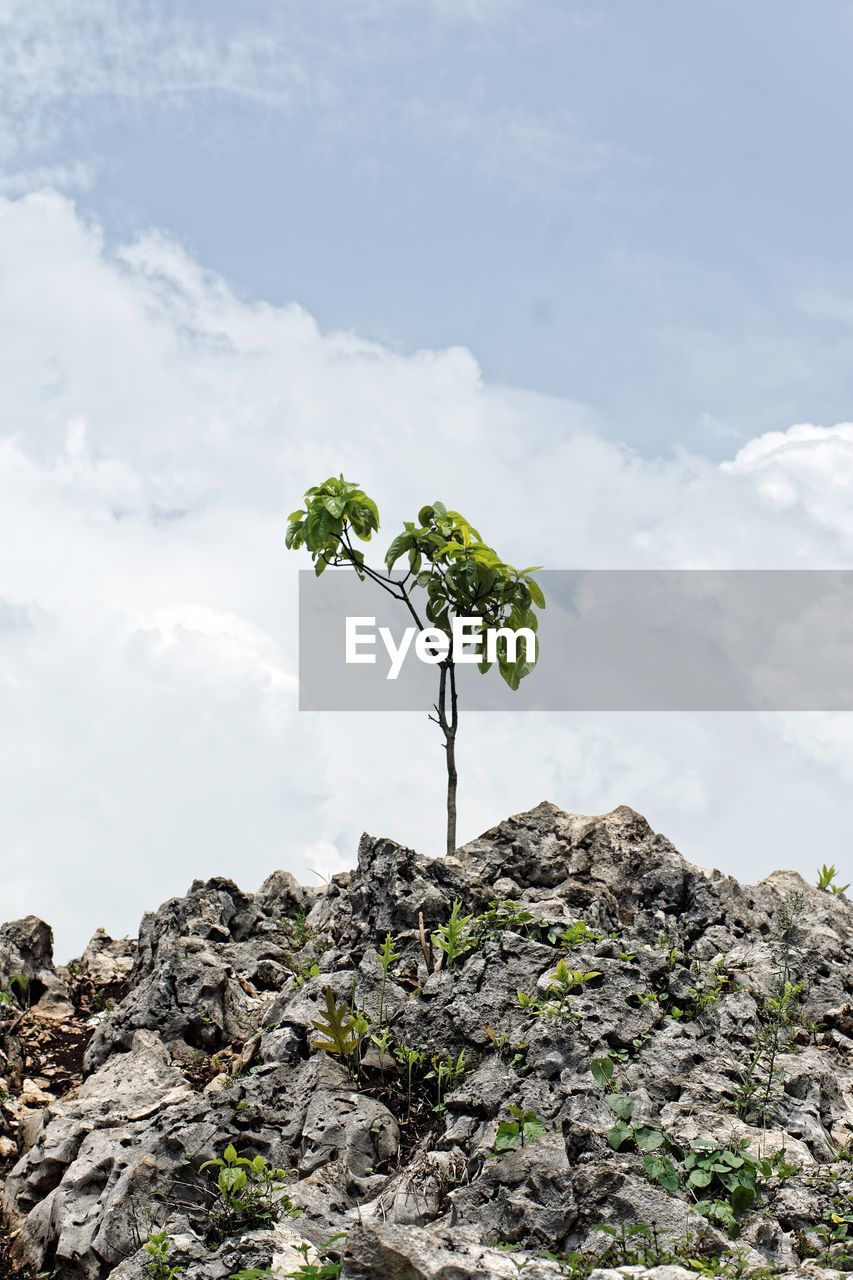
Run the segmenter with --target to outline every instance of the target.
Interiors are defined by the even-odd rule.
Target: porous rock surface
[[[144,917],[137,943],[114,942],[99,933],[79,964],[56,972],[48,927],[32,918],[0,928],[0,992],[14,973],[26,974],[38,999],[29,1011],[0,1007],[0,1134],[7,1161],[0,1202],[16,1265],[73,1280],[141,1280],[149,1274],[142,1245],[153,1230],[171,1236],[171,1260],[188,1280],[225,1280],[243,1267],[296,1275],[307,1261],[340,1261],[342,1280],[465,1280],[562,1275],[687,1277],[691,1257],[731,1259],[745,1272],[835,1277],[846,1253],[825,1238],[853,1209],[853,909],[845,898],[809,886],[795,873],[779,871],[755,887],[692,865],[630,808],[587,818],[545,804],[500,824],[449,858],[427,858],[386,839],[362,838],[356,869],[310,889],[278,871],[253,895],[215,878]],[[651,1180],[633,1143],[612,1150],[613,1092],[631,1096],[634,1122],[657,1128],[681,1153],[704,1142],[729,1150],[745,1139],[756,1156],[785,1155],[762,1180],[756,1203],[739,1217],[737,1238],[695,1207],[701,1193]],[[217,1243],[210,1242],[204,1164],[228,1146],[293,1172],[286,1189],[296,1213]],[[88,1017],[83,1078],[58,1096],[45,1086],[20,1111],[27,1077],[38,1076],[38,1063],[20,1061],[20,1023],[72,1014],[81,972],[92,982],[123,983],[117,1003]],[[781,930],[794,911],[790,980],[796,987],[772,1068],[763,1120],[737,1094],[778,994]],[[348,1063],[313,1044],[326,989],[391,1037],[384,1056],[368,1035]],[[682,1263],[616,1270],[626,1260],[600,1226],[641,1225],[672,1246]],[[448,967],[429,940],[457,901],[470,916],[468,952]],[[514,1105],[534,1113],[545,1132],[494,1155],[496,1133]],[[392,1052],[395,1044],[422,1050],[410,1090]],[[553,995],[558,961],[583,976],[562,1004]],[[376,950],[388,933],[398,954],[384,984]],[[614,1064],[610,1086],[594,1080],[589,1064],[600,1057]],[[448,1080],[435,1080],[441,1061],[461,1068]]]

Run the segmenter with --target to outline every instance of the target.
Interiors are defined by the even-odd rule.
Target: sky
[[[310,883],[352,864],[362,829],[438,853],[443,830],[441,748],[424,715],[300,715],[296,700],[296,558],[283,549],[284,519],[309,484],[344,469],[380,502],[384,534],[436,496],[464,510],[507,558],[559,568],[835,568],[853,563],[853,265],[849,249],[852,4],[829,0],[816,13],[788,0],[630,5],[559,0],[365,0],[136,3],[132,0],[0,0],[0,919],[36,912],[54,925],[60,955],[78,953],[96,927],[135,933],[140,915],[197,878],[223,873],[252,889],[280,865]],[[591,814],[628,802],[693,860],[755,879],[782,865],[809,875],[824,860],[850,872],[852,725],[847,715],[470,715],[459,734],[461,839],[543,799]]]

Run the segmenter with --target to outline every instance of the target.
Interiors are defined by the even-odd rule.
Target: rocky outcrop
[[[475,1277],[609,1276],[628,1263],[663,1280],[723,1266],[732,1274],[834,1275],[853,1263],[853,914],[850,902],[782,871],[753,887],[692,865],[629,808],[597,818],[566,814],[547,804],[508,820],[448,858],[425,858],[386,839],[362,838],[356,868],[310,890],[278,871],[252,896],[223,878],[200,883],[143,919],[138,942],[116,943],[101,934],[63,977],[53,969],[47,927],[32,919],[0,928],[0,978],[23,972],[39,994],[33,1010],[2,1005],[7,1044],[60,999],[86,1029],[85,1079],[44,1091],[24,1124],[9,1129],[3,1208],[18,1263],[75,1280],[144,1280],[152,1235],[188,1279],[229,1277],[242,1268],[309,1276],[308,1264],[348,1280],[466,1280]],[[269,1181],[260,1212],[230,1214],[215,1186],[218,1160],[254,1160],[251,1187]],[[117,986],[114,1007],[79,1009],[80,982]],[[23,1092],[25,1069],[5,1085],[15,1104]],[[378,952],[387,934],[394,947],[383,968]]]

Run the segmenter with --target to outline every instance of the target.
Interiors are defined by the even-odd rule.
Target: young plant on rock
[[[392,965],[401,958],[401,953],[397,953],[394,949],[394,942],[390,933],[386,933],[385,939],[375,953],[382,969],[382,981],[380,993],[379,1024],[384,1027],[384,1013],[385,997],[389,971]]]
[[[456,961],[476,948],[477,944],[477,934],[471,923],[473,915],[461,915],[461,901],[457,898],[453,903],[450,915],[446,923],[440,925],[432,935],[433,946],[439,950],[446,961],[446,969],[451,969]]]
[[[804,906],[803,896],[795,893],[784,900],[776,940],[776,954],[773,991],[761,1007],[761,1026],[750,1060],[741,1071],[734,1101],[736,1114],[743,1120],[756,1119],[763,1127],[771,1117],[777,1085],[777,1059],[788,1045],[803,985],[792,981],[795,966],[800,950],[800,930],[798,922]]]
[[[573,1017],[572,1000],[573,991],[602,976],[600,971],[571,970],[564,960],[560,960],[550,977],[544,1001],[539,995],[530,995],[520,990],[516,993],[518,1007],[536,1016]]]
[[[839,885],[836,882],[837,871],[834,865],[828,866],[824,863],[818,871],[817,887],[821,890],[826,891],[838,896],[842,895],[850,888],[850,884]]]
[[[262,1155],[241,1158],[233,1144],[229,1144],[221,1155],[201,1165],[201,1171],[212,1171],[212,1186],[209,1193],[209,1206],[207,1212],[207,1235],[212,1241],[220,1242],[228,1237],[254,1228],[268,1225],[283,1215],[296,1217],[300,1211],[293,1205],[284,1188],[291,1171],[270,1167]]]
[[[349,1067],[353,1060],[358,1061],[360,1048],[368,1029],[366,1021],[351,1009],[345,1000],[338,1006],[334,992],[331,987],[326,987],[324,994],[326,1008],[322,1011],[318,1020],[312,1022],[312,1026],[322,1034],[323,1038],[312,1041],[312,1047],[340,1057]]]
[[[566,927],[556,935],[555,941],[562,947],[571,949],[583,945],[594,945],[603,940],[604,935],[593,929],[584,920],[579,920]]]
[[[686,1155],[683,1162],[687,1189],[691,1191],[706,1191],[707,1195],[697,1200],[695,1207],[704,1216],[724,1227],[732,1237],[738,1234],[738,1219],[755,1201],[760,1181],[772,1175],[774,1165],[770,1160],[757,1158],[748,1153],[748,1140],[743,1140],[733,1148],[718,1148],[710,1142],[700,1140]]]
[[[435,1111],[441,1111],[444,1106],[443,1100],[448,1088],[452,1087],[464,1074],[467,1068],[465,1051],[461,1050],[455,1059],[451,1056],[442,1057],[436,1054],[431,1058],[432,1070],[426,1074],[425,1080],[436,1079],[436,1100]]]
[[[494,1158],[513,1149],[519,1144],[523,1149],[525,1143],[534,1142],[547,1132],[546,1127],[533,1110],[527,1110],[511,1103],[508,1108],[512,1118],[499,1123],[491,1154]]]
[[[398,1045],[395,1049],[395,1055],[406,1073],[407,1081],[407,1121],[411,1119],[412,1097],[412,1077],[414,1068],[422,1064],[425,1058],[425,1050],[402,1045]]]
[[[416,521],[409,521],[392,541],[385,557],[385,573],[370,566],[353,541],[367,542],[380,527],[377,504],[357,485],[339,476],[306,490],[304,507],[291,513],[285,540],[288,549],[307,548],[318,576],[331,566],[353,569],[361,581],[368,579],[401,603],[420,633],[431,628],[438,675],[438,696],[433,719],[442,732],[447,774],[447,854],[455,852],[456,842],[458,696],[455,668],[460,655],[454,651],[454,620],[475,618],[479,634],[495,632],[494,658],[484,655],[478,665],[483,674],[496,662],[502,678],[513,691],[535,665],[537,654],[535,609],[545,609],[545,598],[530,569],[518,570],[502,560],[463,516],[437,501],[420,509]],[[393,572],[402,558],[407,566],[404,572]],[[418,593],[425,593],[425,608]]]
[[[505,930],[527,935],[538,930],[539,925],[535,916],[524,908],[522,904],[511,900],[491,900],[486,911],[478,915],[474,920],[480,938],[484,940],[499,937]]]
[[[173,1242],[170,1236],[165,1232],[152,1232],[143,1248],[148,1256],[144,1265],[146,1273],[152,1280],[174,1280],[186,1270],[183,1266],[173,1264],[170,1259]]]

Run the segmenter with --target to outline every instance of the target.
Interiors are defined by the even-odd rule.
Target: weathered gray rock
[[[53,932],[49,925],[33,915],[23,919],[0,926],[0,989],[12,993],[22,1004],[37,1008],[42,1016],[61,1019],[70,1015],[73,1011],[66,986],[57,974],[53,961]]]
[[[475,1232],[470,1231],[405,1227],[389,1224],[363,1223],[351,1233],[344,1259],[340,1280],[445,1280],[516,1280],[521,1269],[528,1280],[548,1280],[561,1274],[560,1269],[552,1263],[503,1252],[482,1246]]]
[[[96,936],[80,963],[95,983],[127,976],[129,992],[94,1028],[83,1086],[30,1118],[24,1153],[6,1179],[2,1211],[19,1229],[17,1254],[39,1268],[59,1267],[64,1280],[144,1280],[146,1231],[166,1230],[186,1278],[223,1280],[242,1267],[297,1266],[300,1241],[343,1258],[344,1280],[459,1280],[560,1274],[542,1254],[581,1251],[594,1274],[680,1279],[688,1273],[670,1260],[742,1250],[746,1265],[820,1277],[821,1228],[853,1194],[849,1153],[853,1146],[853,906],[782,871],[753,887],[691,865],[631,809],[585,818],[542,805],[501,824],[449,858],[425,858],[388,840],[363,837],[356,867],[320,889],[305,889],[278,871],[252,896],[223,878],[200,882],[143,919],[137,946]],[[734,1240],[699,1211],[684,1179],[671,1191],[651,1180],[632,1141],[615,1151],[606,1138],[615,1121],[611,1091],[631,1098],[632,1122],[660,1131],[677,1155],[708,1142],[776,1160]],[[299,1214],[215,1244],[210,1239],[204,1164],[229,1144],[291,1173],[286,1194]],[[502,926],[484,926],[463,956],[438,968],[423,952],[458,898],[466,915],[509,897],[517,904]],[[769,1087],[758,1065],[764,1119],[744,1091],[780,982],[780,930],[793,911],[787,975],[796,988],[776,1045]],[[58,992],[46,925],[22,922],[0,930],[0,958]],[[370,1023],[361,1050],[347,1061],[316,1047],[326,988]],[[626,1268],[602,1225],[645,1225],[659,1233],[661,1266]],[[496,1137],[512,1106],[535,1114],[546,1132],[495,1156]],[[590,1061],[606,1056],[614,1066],[610,1091],[592,1078]],[[384,976],[375,952],[389,932],[399,957]],[[393,1050],[415,1054],[411,1091]],[[561,960],[569,987],[554,997]]]

